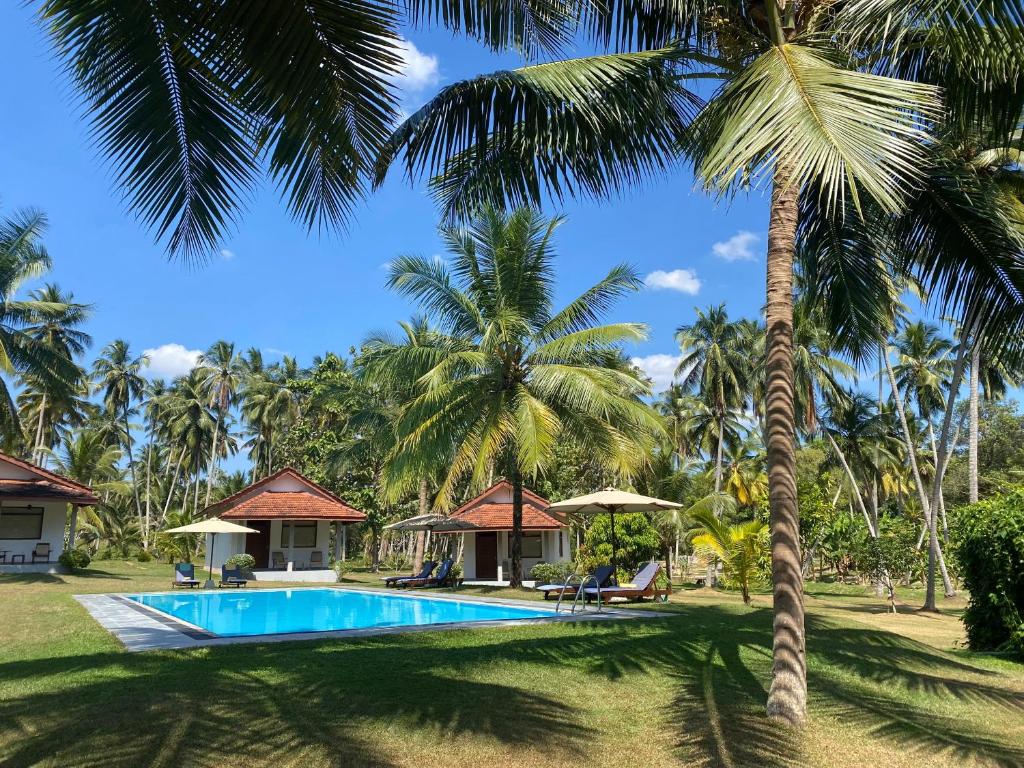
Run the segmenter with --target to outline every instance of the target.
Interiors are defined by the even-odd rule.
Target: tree
[[[135,471],[132,436],[129,418],[133,401],[141,398],[145,384],[140,372],[149,359],[144,355],[133,358],[128,342],[118,339],[107,345],[94,363],[93,373],[98,391],[102,392],[104,405],[111,414],[119,413],[122,421],[124,442],[136,512],[141,521],[143,545],[148,547],[148,531],[142,523],[142,511]]]
[[[511,585],[521,587],[522,493],[524,476],[533,478],[552,461],[557,443],[565,439],[589,447],[598,459],[624,474],[638,467],[662,426],[655,412],[639,398],[649,390],[621,353],[620,344],[644,338],[645,328],[635,323],[595,324],[616,299],[640,286],[632,269],[621,265],[561,310],[553,311],[555,280],[552,236],[561,219],[546,219],[527,207],[506,215],[489,207],[466,228],[443,227],[441,233],[453,258],[451,267],[428,258],[405,256],[392,261],[388,285],[401,294],[415,299],[444,333],[459,341],[421,379],[424,391],[403,408],[397,424],[398,446],[386,464],[385,476],[393,498],[435,468],[441,456],[448,459],[434,504],[448,509],[461,479],[468,478],[477,487],[484,485],[492,468],[505,475],[513,487],[513,527],[511,545]]]
[[[704,551],[723,563],[726,580],[736,585],[740,590],[744,603],[749,605],[751,601],[750,592],[751,587],[762,580],[762,567],[767,557],[767,526],[763,521],[757,520],[731,525],[726,524],[709,508],[691,510],[692,519],[699,525],[691,533],[691,543],[697,551]]]
[[[234,403],[242,380],[242,370],[239,357],[235,354],[234,344],[221,340],[214,343],[199,359],[198,366],[204,387],[208,393],[211,408],[215,411],[216,416],[207,477],[207,486],[204,507],[210,504],[211,492],[216,470],[218,439],[223,426],[226,430],[226,419],[228,411]]]
[[[675,335],[682,354],[677,370],[684,387],[696,388],[714,415],[717,423],[717,445],[715,457],[715,493],[721,490],[726,415],[729,410],[741,407],[749,393],[748,380],[752,364],[748,356],[744,326],[736,322],[730,322],[724,303],[704,311],[696,309],[697,319],[693,324],[679,327]]]

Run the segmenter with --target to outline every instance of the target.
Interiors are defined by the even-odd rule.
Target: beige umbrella
[[[682,504],[618,490],[609,487],[598,492],[557,502],[548,506],[547,511],[584,515],[609,514],[610,518],[612,553],[612,567],[617,568],[616,554],[617,544],[615,534],[615,513],[644,512],[682,508]]]
[[[212,518],[199,522],[166,530],[165,533],[180,533],[184,534],[195,533],[211,534],[209,577],[203,588],[213,588],[213,561],[215,542],[215,538],[218,533],[241,533],[245,534],[259,532],[250,528],[216,518]]]

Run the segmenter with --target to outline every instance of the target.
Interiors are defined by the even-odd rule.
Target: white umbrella
[[[585,515],[602,514],[606,513],[610,515],[612,555],[612,565],[617,569],[616,552],[617,544],[615,534],[615,522],[614,517],[616,513],[645,512],[681,508],[682,504],[618,490],[610,487],[598,492],[553,503],[548,507],[547,511]]]
[[[215,538],[218,533],[241,533],[245,534],[259,532],[253,529],[216,518],[212,518],[199,522],[166,530],[165,533],[180,533],[184,534],[195,533],[211,534],[209,577],[203,588],[213,588],[213,560],[215,548]]]

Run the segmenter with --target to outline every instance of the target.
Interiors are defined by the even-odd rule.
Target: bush
[[[1011,493],[962,508],[955,516],[952,532],[952,551],[959,564],[965,586],[971,595],[963,617],[970,648],[976,650],[1011,650],[1024,656],[1024,523],[1024,488]]]
[[[88,552],[80,549],[73,549],[62,552],[57,561],[62,565],[70,569],[75,570],[83,569],[89,566],[91,558]]]
[[[646,515],[642,513],[617,514],[615,518],[616,558],[618,567],[634,571],[640,564],[657,558],[661,549],[661,540],[656,530]],[[597,565],[610,564],[612,556],[610,519],[608,515],[596,515],[593,520],[585,536],[584,549],[581,565],[589,572]]]
[[[870,579],[880,583],[887,593],[891,610],[895,613],[896,584],[907,574],[912,573],[921,566],[924,550],[917,550],[918,523],[905,518],[894,518],[884,517],[879,520],[879,535],[877,539],[870,536],[859,542],[855,551],[857,570]]]
[[[247,571],[251,571],[255,567],[256,563],[255,559],[252,555],[244,553],[241,553],[232,555],[226,559],[225,566],[231,568],[235,568]]]
[[[340,583],[343,581],[343,576],[346,564],[344,561],[339,560],[335,560],[332,567],[336,575],[337,582]]]
[[[552,563],[540,562],[532,567],[529,574],[529,578],[539,584],[562,584],[565,580],[574,570],[573,564],[569,562],[562,562]]]
[[[153,560],[153,555],[146,550],[140,550],[136,556],[137,561],[141,563],[145,563],[149,562]]]

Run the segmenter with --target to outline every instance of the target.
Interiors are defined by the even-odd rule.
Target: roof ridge
[[[364,514],[331,491],[308,478],[296,469],[290,465],[282,468],[274,473],[254,482],[233,494],[204,508],[200,514],[207,515],[227,505],[231,505],[241,497],[287,474],[291,474],[301,482],[313,489],[325,495],[330,499],[357,513]],[[268,489],[263,492],[271,492],[278,493],[283,491],[272,491]],[[286,491],[284,492],[301,493],[301,491]]]
[[[0,451],[0,461],[5,461],[13,465],[37,474],[44,478],[57,483],[73,487],[86,492],[95,499],[94,490],[87,485],[45,469],[37,465]]]
[[[505,486],[512,488],[512,484],[509,480],[502,478],[483,491],[475,497],[465,502],[449,515],[455,517],[466,511],[493,491]],[[537,502],[544,508],[551,505],[549,501],[535,492],[525,486],[522,489],[524,500],[528,497]]]

